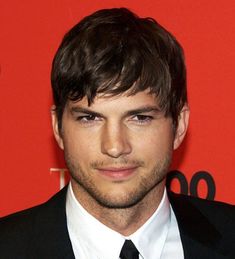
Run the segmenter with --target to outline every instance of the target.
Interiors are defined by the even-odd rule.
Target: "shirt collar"
[[[170,207],[168,198],[165,189],[163,197],[156,211],[141,228],[131,235],[127,237],[122,236],[121,234],[107,227],[86,211],[77,200],[74,195],[71,184],[69,185],[66,202],[66,210],[68,227],[73,236],[75,236],[78,242],[84,247],[94,250],[98,258],[110,259],[111,258],[119,258],[120,251],[125,239],[131,239],[144,259],[152,259],[153,254],[155,258],[159,258],[167,236],[170,219]],[[105,256],[103,255],[105,250]]]
[[[134,233],[127,238],[131,239],[140,253],[144,259],[160,258],[167,236],[170,224],[170,206],[169,201],[167,195],[166,188],[165,190],[162,199],[157,209],[154,213],[148,220],[145,224]]]
[[[123,244],[123,239],[122,235],[104,225],[84,209],[77,200],[74,195],[71,184],[69,185],[66,202],[66,206],[67,220],[68,227],[73,234],[81,245],[81,247],[87,248],[94,251],[98,258],[103,258],[107,259],[114,258],[119,258],[120,248]],[[104,250],[105,252],[105,258],[104,255]]]

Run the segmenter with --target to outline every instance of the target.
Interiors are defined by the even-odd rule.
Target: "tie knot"
[[[120,256],[121,259],[139,259],[139,253],[137,249],[131,240],[125,240],[124,244],[121,251]]]

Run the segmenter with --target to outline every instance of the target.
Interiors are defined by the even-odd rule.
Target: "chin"
[[[130,208],[141,202],[144,198],[148,192],[149,191],[139,192],[139,194],[136,190],[134,191],[125,193],[121,193],[121,191],[117,192],[111,194],[110,191],[107,195],[101,194],[103,195],[99,195],[96,191],[96,193],[90,193],[90,194],[97,203],[103,207],[109,208],[112,209],[123,209]]]

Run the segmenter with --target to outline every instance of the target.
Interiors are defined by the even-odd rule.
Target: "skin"
[[[157,208],[162,198],[165,185],[165,177],[170,165],[173,150],[179,147],[185,135],[188,125],[189,111],[186,105],[182,110],[179,117],[178,127],[174,133],[171,117],[166,117],[158,108],[156,97],[144,91],[131,96],[122,95],[117,97],[97,96],[89,107],[86,97],[79,101],[75,102],[68,101],[62,117],[62,127],[59,131],[56,114],[52,111],[52,123],[55,137],[60,147],[64,151],[66,163],[71,174],[72,187],[76,198],[85,209],[105,225],[124,235],[129,235],[134,232],[148,220]]]

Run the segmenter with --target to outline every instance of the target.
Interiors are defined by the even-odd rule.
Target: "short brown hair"
[[[155,94],[159,101],[160,108],[164,111],[166,116],[172,116],[173,122],[177,125],[178,117],[183,105],[187,102],[186,81],[186,73],[183,50],[173,35],[152,18],[141,18],[126,8],[113,8],[100,10],[86,17],[77,24],[65,35],[53,61],[51,78],[55,105],[60,127],[64,108],[68,100],[76,101],[81,99],[86,96],[90,104],[98,92],[110,95],[118,95],[126,92],[131,95],[146,89],[150,89],[150,93]]]

